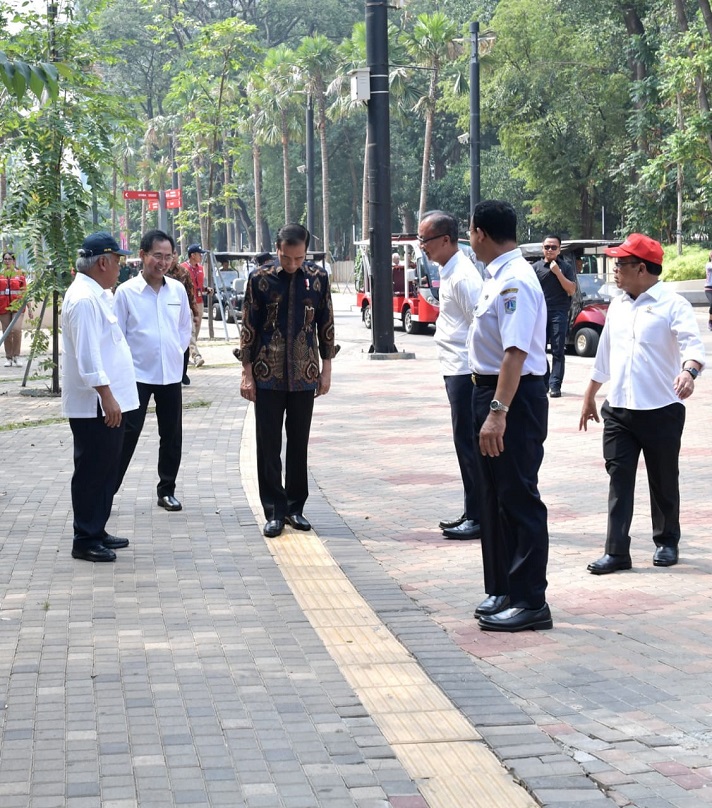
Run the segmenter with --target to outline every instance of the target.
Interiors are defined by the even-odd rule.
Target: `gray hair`
[[[75,269],[78,273],[87,274],[89,273],[101,257],[101,255],[84,258],[85,257],[77,257]]]

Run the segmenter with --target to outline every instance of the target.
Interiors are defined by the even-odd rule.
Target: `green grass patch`
[[[29,421],[13,422],[0,425],[0,432],[5,431],[9,431],[41,426],[52,425],[62,423],[67,421],[67,419],[63,417],[53,417]]]
[[[666,281],[685,281],[705,278],[705,266],[709,259],[709,250],[698,246],[683,246],[683,252],[680,257],[677,253],[677,246],[673,244],[664,247],[664,255],[662,279]]]

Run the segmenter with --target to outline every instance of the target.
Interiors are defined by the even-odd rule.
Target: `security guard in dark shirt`
[[[314,398],[329,392],[331,380],[331,360],[335,354],[333,313],[328,276],[324,270],[305,261],[310,238],[309,232],[299,224],[287,224],[279,231],[276,241],[277,260],[266,262],[249,277],[246,287],[242,321],[240,358],[242,362],[241,396],[255,403],[258,483],[261,501],[267,521],[263,531],[266,537],[280,536],[286,522],[296,529],[308,530],[312,527],[302,513],[308,495],[307,453]],[[283,423],[286,429],[287,446],[285,476],[282,482],[281,444]]]

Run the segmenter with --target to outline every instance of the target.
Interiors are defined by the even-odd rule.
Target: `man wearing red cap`
[[[612,301],[601,337],[590,382],[584,395],[579,428],[586,430],[589,420],[600,421],[594,397],[604,382],[610,381],[609,394],[600,411],[604,419],[603,454],[610,480],[608,525],[605,554],[587,567],[592,574],[601,575],[632,568],[629,531],[633,515],[635,478],[640,452],[644,454],[649,485],[655,550],[652,564],[667,567],[677,564],[680,535],[678,463],[685,413],[682,401],[694,393],[695,380],[705,364],[705,353],[694,313],[690,303],[661,282],[663,251],[660,243],[644,235],[633,233],[620,246],[606,249],[605,253],[615,259],[615,281],[623,293]]]

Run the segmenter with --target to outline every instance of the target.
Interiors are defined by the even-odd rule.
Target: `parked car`
[[[562,259],[576,264],[577,259],[582,262],[576,274],[577,289],[572,298],[566,345],[568,350],[573,351],[579,356],[590,357],[595,356],[611,297],[611,286],[607,281],[607,258],[603,251],[605,247],[617,245],[621,241],[595,240],[563,240],[561,254]],[[533,264],[544,256],[539,242],[520,245],[524,257]]]

